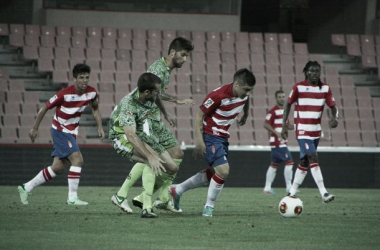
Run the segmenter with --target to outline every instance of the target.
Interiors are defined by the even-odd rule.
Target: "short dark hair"
[[[190,41],[185,38],[181,37],[177,37],[170,43],[169,47],[168,54],[170,54],[171,50],[179,51],[184,50],[186,50],[190,52],[194,49],[194,47],[191,41]]]
[[[240,69],[234,74],[233,81],[239,83],[240,84],[251,86],[251,87],[255,86],[256,82],[256,80],[254,74],[249,70],[245,68],[241,68],[243,69]]]
[[[275,95],[276,99],[278,94],[286,93],[282,90],[278,90],[275,92]]]
[[[137,85],[138,87],[139,92],[143,92],[146,90],[147,90],[151,91],[156,89],[156,83],[161,84],[162,82],[160,78],[152,73],[146,72],[148,73],[144,73],[139,77]]]
[[[73,77],[76,78],[77,78],[79,74],[84,73],[90,73],[91,71],[90,67],[89,66],[85,64],[79,64],[81,63],[77,64],[76,64],[73,69],[72,74],[73,72]]]

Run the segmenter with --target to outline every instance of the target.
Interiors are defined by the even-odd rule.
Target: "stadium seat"
[[[280,74],[279,65],[267,64],[266,67],[266,72],[267,76],[270,75],[274,75],[279,76]]]
[[[25,35],[41,36],[40,35],[40,26],[38,25],[25,25]]]
[[[31,127],[32,127],[35,121],[35,118],[37,114],[37,110],[35,106],[33,114],[31,111],[24,112],[22,116],[20,116],[20,123],[21,127],[25,127],[29,129],[27,131],[29,132]],[[21,134],[20,137],[21,139]],[[20,130],[19,131],[20,133]]]
[[[361,136],[359,131],[354,131],[356,132],[349,132],[347,135],[347,140],[348,146],[359,147],[363,146],[362,145]]]
[[[89,37],[85,40],[87,40],[87,46],[88,48],[101,49],[102,47],[101,37],[93,36],[91,37]]]
[[[162,51],[162,47],[161,40],[159,39],[149,39],[148,42],[148,50]]]
[[[68,48],[72,47],[71,46],[71,37],[67,36],[57,36],[56,39],[56,43],[57,47]],[[41,39],[41,43],[43,46],[42,40],[42,36]],[[49,41],[50,44],[53,41]],[[85,46],[80,46],[83,47]]]
[[[252,32],[254,33],[249,33],[249,39],[251,44],[263,44],[264,42],[263,38],[263,34],[261,33],[256,33]]]
[[[280,49],[280,53],[283,54],[287,54],[292,55],[294,53],[293,50],[293,44],[289,43],[280,43],[279,45]]]
[[[75,37],[71,37],[71,43],[73,48],[82,48],[82,49],[87,47],[86,40],[87,39],[83,36],[73,36]],[[57,46],[58,44],[58,39],[63,39],[63,37],[57,37]]]
[[[116,55],[115,50],[111,49],[102,49],[101,52],[101,56],[103,61],[116,61],[117,59]]]
[[[252,129],[250,130],[239,130],[239,144],[242,145],[254,145],[255,142],[254,137],[254,133]]]
[[[123,81],[116,79],[116,82],[114,86],[115,88],[115,93],[124,93],[124,95],[125,95],[131,91],[130,88],[129,83],[128,85],[129,80],[128,81],[124,78],[123,77]],[[129,79],[129,74],[128,73],[128,77]]]
[[[332,34],[331,36],[332,44],[338,46],[346,46],[345,37],[343,34]]]
[[[101,63],[101,70],[104,71],[116,72],[116,70],[115,61],[104,61],[104,59]]]
[[[22,104],[22,100],[17,100],[19,101],[13,100],[12,101],[8,101],[8,103],[4,103],[4,114],[7,115],[21,115],[20,104],[21,102]],[[16,92],[14,93],[21,97],[21,93],[19,92]],[[10,97],[9,94],[9,93],[13,93],[9,91],[7,96]],[[10,96],[13,97],[15,96]]]
[[[372,121],[374,121],[374,117],[373,110],[371,109],[363,109],[359,108],[359,110],[358,108],[359,114],[361,121],[367,120]]]
[[[117,71],[127,72],[131,72],[131,63],[128,61],[117,61],[116,63]]]
[[[24,81],[20,80],[9,80],[9,91],[14,92],[25,92],[25,88]]]
[[[361,56],[361,52],[360,45],[361,44],[349,43],[347,45],[347,54],[351,56]]]
[[[91,72],[100,72],[101,70],[100,64],[100,60],[94,59],[88,59],[87,58],[86,63],[91,69]]]
[[[190,117],[194,117],[192,111],[191,107],[183,105],[178,105],[176,108],[177,113],[177,117],[180,118],[185,118],[185,119]]]
[[[362,131],[361,135],[362,135],[363,146],[366,147],[377,147],[378,145],[377,137],[376,136],[376,132],[374,131]]]
[[[372,103],[372,99],[367,97],[363,97],[365,98],[358,98],[358,105],[359,109],[371,109],[371,111],[373,107]],[[377,106],[376,108],[378,108]]]
[[[111,38],[115,40],[116,40],[117,36],[117,29],[108,27],[103,27],[102,30],[102,36],[105,38]]]
[[[13,34],[24,35],[25,33],[25,28],[23,24],[10,24],[9,26],[9,30],[11,35]]]
[[[266,79],[266,84],[269,86],[275,86],[279,87],[281,86],[280,75],[278,74],[267,74]],[[276,67],[278,67],[277,65]]]
[[[288,86],[290,87],[294,85],[296,81],[295,82],[295,78],[294,75],[281,75],[281,84],[283,87],[284,89],[287,85]],[[286,97],[289,93],[285,92]]]
[[[87,36],[90,37],[98,37],[98,38],[102,37],[102,29],[98,27],[87,27]]]
[[[162,37],[165,41],[166,40],[172,41],[175,38],[177,37],[176,32],[177,31],[171,30],[163,30],[162,33],[163,33]]]
[[[0,78],[0,91],[4,92],[8,92],[9,91],[8,84],[8,80]],[[1,107],[0,107],[1,110],[3,108]]]
[[[69,82],[68,75],[67,71],[53,71],[53,83],[67,83]]]
[[[194,141],[192,135],[193,131],[187,129],[183,129],[180,127],[178,127],[177,134],[178,141],[182,146],[182,144],[189,145],[193,145],[194,143]]]
[[[365,68],[377,68],[378,66],[376,61],[376,57],[373,55],[367,55],[363,53],[362,57],[361,55],[362,67]]]
[[[70,48],[70,58],[76,60],[85,60],[86,58],[85,54],[85,50],[82,48]],[[92,57],[91,57],[88,59],[96,59]],[[89,54],[88,51],[90,49],[87,49],[87,54]],[[100,60],[100,55],[99,58]]]
[[[53,61],[50,59],[43,58],[39,58],[38,61],[38,71],[41,72],[52,72],[54,69],[53,65]]]
[[[259,43],[250,43],[250,49],[251,53],[264,53],[264,49],[263,44]]]
[[[39,101],[39,95],[37,91],[28,91],[24,92],[24,103],[29,104],[37,104]]]
[[[220,37],[220,32],[213,31],[209,31],[207,32],[206,33],[206,37],[208,41],[214,40],[215,41],[219,42],[221,38]]]
[[[268,43],[276,44],[276,46],[279,42],[278,41],[278,34],[276,33],[264,33],[265,43],[266,43],[270,44]]]
[[[0,26],[0,36],[9,36],[10,33],[9,30],[8,24],[1,23]]]
[[[135,40],[145,40],[147,39],[146,30],[144,29],[132,29],[132,33],[134,41]]]
[[[10,34],[9,39],[9,43],[11,46],[18,47],[23,47],[24,45],[24,35],[18,34]]]
[[[71,31],[71,27],[67,26],[57,26],[56,28],[57,32],[57,36],[65,36],[70,37],[72,36]]]
[[[152,39],[153,40],[162,40],[162,37],[161,30],[153,29],[155,30],[147,30],[148,37],[146,38],[150,40]]]
[[[5,115],[1,118],[3,118],[3,126],[6,127],[16,127],[16,128],[20,126],[19,121],[19,115],[17,114],[7,114],[9,115]]]
[[[236,32],[235,35],[235,41],[238,42],[249,42],[249,33],[247,32]]]
[[[250,55],[251,59],[251,63],[254,65],[265,65],[264,54],[262,53],[255,53]]]
[[[375,128],[375,124],[374,120],[369,120],[365,119],[367,120],[361,120],[360,123],[361,131],[373,131],[377,130]]]
[[[26,35],[24,36],[25,44],[26,46],[35,47],[36,47],[40,46],[40,43],[39,36],[33,35]]]
[[[114,76],[114,72],[106,71],[101,71],[100,74],[100,82],[103,83],[114,83],[115,81]]]
[[[235,51],[238,52],[244,53],[248,53],[250,52],[249,43],[248,41],[237,41],[235,44]]]
[[[72,27],[72,36],[75,37],[85,37],[87,36],[86,27],[74,26],[76,27]]]
[[[9,142],[13,143],[17,141],[17,132],[16,128],[12,127],[5,127],[1,128],[1,141],[4,142]]]
[[[39,57],[38,51],[38,47],[34,47],[24,46],[23,49],[23,58],[26,60],[37,60]]]
[[[135,62],[139,61],[144,62],[148,61],[147,60],[146,51],[142,50],[132,50],[132,61]]]
[[[119,62],[119,60],[122,61],[132,61],[131,56],[131,51],[129,50],[118,49],[120,50],[116,50],[116,57]]]
[[[308,47],[306,43],[294,43],[294,50],[295,54],[300,55],[308,55]]]
[[[113,90],[112,88],[112,91],[110,90],[104,92],[99,89],[99,101],[100,105],[113,106],[115,105]],[[99,86],[100,88],[100,85],[106,86],[106,84],[100,83]],[[112,87],[113,89],[113,85],[112,83]],[[108,87],[110,87],[109,85]]]
[[[254,93],[254,96],[252,98],[253,100],[252,105],[256,108],[260,107],[261,108],[267,108],[268,106],[267,101],[267,97],[261,93]]]
[[[200,41],[205,42],[206,40],[206,32],[202,31],[192,31],[191,33],[192,41]]]
[[[220,43],[216,41],[212,40],[206,42],[206,51],[209,52],[215,52],[220,53],[221,49],[220,48]],[[222,46],[222,51],[227,52],[235,52],[235,51],[233,43],[223,42],[221,42]],[[223,43],[224,45],[226,47],[223,47]]]
[[[132,46],[134,50],[145,50],[143,51],[147,50],[146,40],[139,40],[133,39],[132,42]]]
[[[187,30],[178,30],[177,32],[177,36],[180,37],[186,38],[186,39],[190,40],[191,38],[191,32]]]
[[[132,30],[130,29],[126,29],[122,28],[117,30],[118,38],[122,38],[124,39],[131,40],[132,38]]]
[[[157,51],[149,50],[147,52],[147,61],[148,65],[151,65],[152,64],[157,60],[162,57],[161,51]]]
[[[265,52],[268,53],[277,54],[279,53],[278,48],[278,44],[276,43],[265,43],[264,46],[265,48]]]
[[[272,64],[279,65],[279,55],[277,54],[266,54],[265,56],[265,60],[266,64]]]
[[[38,47],[38,57],[43,58],[49,59],[53,59],[55,58],[53,50],[53,48]],[[57,58],[61,58],[68,59],[69,57],[68,50],[66,50],[67,54],[63,55],[57,56]]]
[[[308,60],[309,60],[307,55],[295,55],[294,60],[295,58],[295,64],[297,68],[297,64],[301,69],[301,73]]]
[[[229,63],[225,63],[223,64],[222,65],[222,74],[225,75],[234,75],[236,71],[236,67],[235,64]],[[211,72],[210,73],[214,74],[217,72]],[[208,69],[209,71],[209,68]]]
[[[112,37],[104,37],[106,38],[102,38],[102,48],[104,49],[108,49],[113,50],[117,49],[116,38]]]

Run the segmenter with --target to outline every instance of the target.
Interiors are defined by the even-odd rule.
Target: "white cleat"
[[[335,198],[335,196],[331,194],[327,193],[325,193],[322,197],[322,202],[324,203],[328,203],[334,200]]]
[[[18,186],[18,189],[20,196],[21,203],[24,205],[28,205],[29,204],[28,202],[28,198],[31,193],[25,190],[24,185],[20,185],[22,186]]]
[[[133,211],[130,207],[127,201],[127,198],[121,197],[116,194],[114,194],[111,198],[112,203],[117,206],[122,210],[127,213],[132,213]]]

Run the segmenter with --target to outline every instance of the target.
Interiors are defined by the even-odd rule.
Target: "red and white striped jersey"
[[[70,86],[61,90],[49,100],[46,103],[48,109],[56,108],[53,118],[52,128],[63,132],[72,134],[77,137],[78,133],[78,130],[80,118],[83,112],[90,103],[94,109],[98,109],[98,95],[96,89],[88,85],[86,90],[83,94],[79,95],[76,91],[75,85]]]
[[[203,131],[204,133],[218,136],[222,137],[229,138],[230,135],[228,131],[229,127],[232,125],[236,118],[243,109],[245,104],[248,99],[248,95],[243,99],[233,96],[233,90],[232,92],[233,82],[222,86],[214,90],[206,96],[200,108],[203,112],[205,114],[203,122]]]
[[[322,82],[321,90],[318,85],[312,85],[307,82],[309,81],[302,81],[294,85],[292,90],[289,96],[288,103],[291,104],[295,103],[294,114],[294,118],[295,130],[297,139],[316,139],[320,138],[321,134],[321,118],[323,113],[324,105],[327,104],[330,108],[336,106],[336,103],[331,91],[331,88],[326,84]]]
[[[279,107],[278,105],[275,105],[268,113],[266,117],[265,123],[271,125],[273,129],[280,133],[281,133],[282,129],[282,123],[284,111],[284,109]],[[287,147],[287,141],[277,137],[274,133],[270,133],[270,144],[271,148],[286,147]],[[287,120],[287,123],[289,123],[289,120]]]

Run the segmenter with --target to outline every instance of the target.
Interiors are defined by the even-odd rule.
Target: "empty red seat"
[[[307,55],[308,53],[308,47],[306,43],[294,43],[294,50],[295,54],[302,55]]]
[[[102,38],[102,44],[104,49],[111,49],[113,50],[117,49],[116,38],[114,37],[104,37],[106,38]]]
[[[278,44],[278,34],[276,33],[266,33],[264,34],[265,42],[265,43],[269,43]]]
[[[105,71],[116,72],[116,68],[115,63],[114,61],[102,61],[101,64],[102,68],[101,66],[102,71]]]
[[[206,42],[206,51],[209,52],[217,52],[219,53],[221,49],[220,47],[220,43],[217,41],[211,40]],[[229,42],[221,42],[222,46],[222,51],[227,52],[235,52],[234,45],[233,43]]]
[[[151,39],[156,40],[160,40],[162,39],[161,30],[148,30],[148,37],[149,41]]]
[[[15,34],[24,35],[25,33],[25,28],[23,24],[10,24],[9,26],[10,34]]]
[[[102,29],[99,27],[87,27],[87,36],[90,37],[98,37],[98,38],[102,37]]]
[[[117,71],[124,72],[131,72],[131,63],[128,61],[118,61],[116,62],[117,70]]]
[[[57,29],[57,36],[66,36],[71,37],[71,27],[67,26],[58,26]]]
[[[138,40],[134,39],[132,41],[132,46],[134,50],[147,50],[147,47],[146,40],[140,40],[142,39]]]
[[[376,135],[376,131],[363,131],[361,132],[363,144],[364,147],[377,147],[378,145],[378,143]]]
[[[268,53],[273,53],[278,54],[278,44],[276,43],[266,43],[264,44],[265,50],[265,52]]]
[[[86,34],[86,27],[82,27],[76,26],[74,27],[72,27],[72,36],[77,37],[84,37],[88,36]]]
[[[249,53],[250,49],[249,48],[249,42],[247,41],[237,41],[235,44],[235,51],[238,52]]]
[[[280,48],[280,53],[283,54],[291,54],[295,53],[293,51],[293,44],[291,43],[281,43],[279,44]]]
[[[117,29],[108,27],[104,27],[103,29],[102,27],[102,33],[103,37],[108,38],[113,38],[115,40],[117,37]]]
[[[102,49],[101,52],[102,60],[105,61],[116,61],[116,55],[115,50],[111,49]]]
[[[331,36],[332,44],[338,46],[346,46],[345,38],[344,34],[332,34]]]
[[[37,91],[26,91],[24,94],[24,103],[29,104],[37,104],[39,101],[39,95]]]
[[[132,29],[133,40],[134,39],[141,40],[145,40],[147,39],[146,30],[144,29]]]
[[[102,102],[104,102],[104,96],[111,95],[112,93],[112,101],[113,99],[114,87],[114,83],[110,82],[102,82],[98,84],[98,89],[101,94],[103,97]],[[113,100],[112,103],[113,105]]]
[[[87,46],[86,42],[86,38],[83,36],[73,36],[75,37],[71,37],[71,43],[73,48],[86,48]],[[58,44],[58,39],[60,38],[64,38],[62,37],[57,37],[57,46]]]
[[[9,43],[11,46],[18,47],[23,47],[24,45],[24,35],[18,34],[10,34],[9,39]]]
[[[17,133],[16,128],[12,127],[5,127],[1,128],[1,141],[4,142],[8,142],[12,143],[16,142],[18,138],[17,137]]]
[[[24,38],[26,47],[27,46],[36,47],[40,46],[39,36],[33,35],[25,35]]]
[[[25,92],[25,88],[24,81],[20,80],[9,80],[9,90],[12,92]]]
[[[67,36],[57,36],[56,39],[56,43],[57,47],[70,48],[71,46],[71,37]],[[85,41],[83,37],[82,39],[78,41],[74,41],[80,43],[80,46],[79,47],[83,48],[87,45],[83,44],[83,46],[81,43],[85,43]]]
[[[100,72],[101,70],[100,64],[100,60],[92,59],[88,59],[87,58],[86,63],[91,69],[91,72]]]
[[[258,44],[262,44],[264,43],[263,39],[263,35],[262,33],[258,33],[252,32],[254,33],[249,33],[249,39],[251,44],[253,43]]]
[[[67,71],[53,71],[53,83],[67,83],[69,82],[68,75]]]
[[[213,31],[209,31],[206,33],[206,37],[208,41],[214,40],[219,42],[221,38],[220,37],[220,32]]]
[[[32,47],[26,46],[28,47],[23,47],[23,55],[24,59],[29,60],[37,60],[39,57],[38,51],[38,47]]]
[[[132,33],[131,29],[126,29],[122,28],[117,30],[118,36],[118,38],[122,38],[130,40],[132,39]]]
[[[102,48],[101,37],[97,37],[93,36],[94,37],[89,37],[85,40],[87,40],[87,47],[89,48],[100,49]]]
[[[9,36],[10,32],[9,34],[9,29],[8,24],[1,23],[0,26],[0,36]]]

